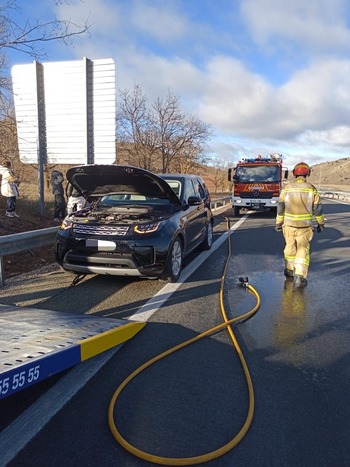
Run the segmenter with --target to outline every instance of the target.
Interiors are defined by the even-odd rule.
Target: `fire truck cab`
[[[239,215],[241,209],[249,210],[262,211],[267,209],[276,210],[279,196],[283,183],[288,177],[288,169],[282,166],[282,154],[272,154],[270,157],[264,158],[260,155],[255,158],[249,158],[240,160],[235,167],[228,169],[228,180],[233,182],[232,193],[232,204],[235,216]]]

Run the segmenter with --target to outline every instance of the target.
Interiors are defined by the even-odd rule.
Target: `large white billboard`
[[[12,76],[20,158],[22,162],[37,164],[40,156],[41,163],[62,164],[113,163],[116,157],[115,148],[115,65],[112,59],[92,60],[85,58],[79,61],[53,62],[16,65],[12,68]]]

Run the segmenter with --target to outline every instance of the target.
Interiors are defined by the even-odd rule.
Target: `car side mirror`
[[[187,204],[190,206],[200,205],[203,202],[201,198],[197,196],[190,196],[188,199]]]

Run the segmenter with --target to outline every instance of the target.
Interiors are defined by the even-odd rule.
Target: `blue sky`
[[[350,4],[347,0],[62,0],[17,0],[21,10],[18,18],[41,22],[52,18],[67,19],[82,24],[87,20],[91,25],[91,35],[75,39],[73,48],[60,43],[50,44],[46,47],[47,61],[113,58],[116,64],[117,98],[118,90],[131,89],[135,83],[140,84],[150,101],[165,94],[169,89],[180,98],[184,110],[195,115],[212,126],[214,134],[207,151],[227,162],[232,162],[243,156],[266,155],[277,152],[283,154],[285,163],[291,167],[302,160],[312,165],[324,161],[350,157]],[[24,55],[12,54],[10,65],[31,63],[34,59]]]

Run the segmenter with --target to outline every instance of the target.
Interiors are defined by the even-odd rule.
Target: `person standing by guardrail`
[[[312,224],[313,215],[315,216],[317,224],[317,231],[320,232],[324,231],[325,222],[321,200],[316,188],[305,180],[310,175],[311,170],[307,163],[301,162],[294,167],[293,172],[296,181],[287,184],[282,190],[279,197],[277,209],[276,226],[276,231],[282,231],[286,242],[284,253],[285,265],[284,274],[288,277],[293,277],[294,288],[305,287],[307,284],[307,278],[310,261],[310,242],[313,238],[314,230]]]
[[[53,170],[51,174],[51,182],[52,192],[54,196],[55,200],[54,213],[54,221],[62,221],[66,215],[66,204],[64,194],[63,182],[64,178],[62,173],[57,170]]]
[[[19,195],[18,185],[19,181],[16,177],[13,171],[11,161],[6,161],[0,166],[1,184],[1,193],[6,199],[6,209],[5,216],[12,218],[16,218],[20,217],[16,212],[16,202]]]

